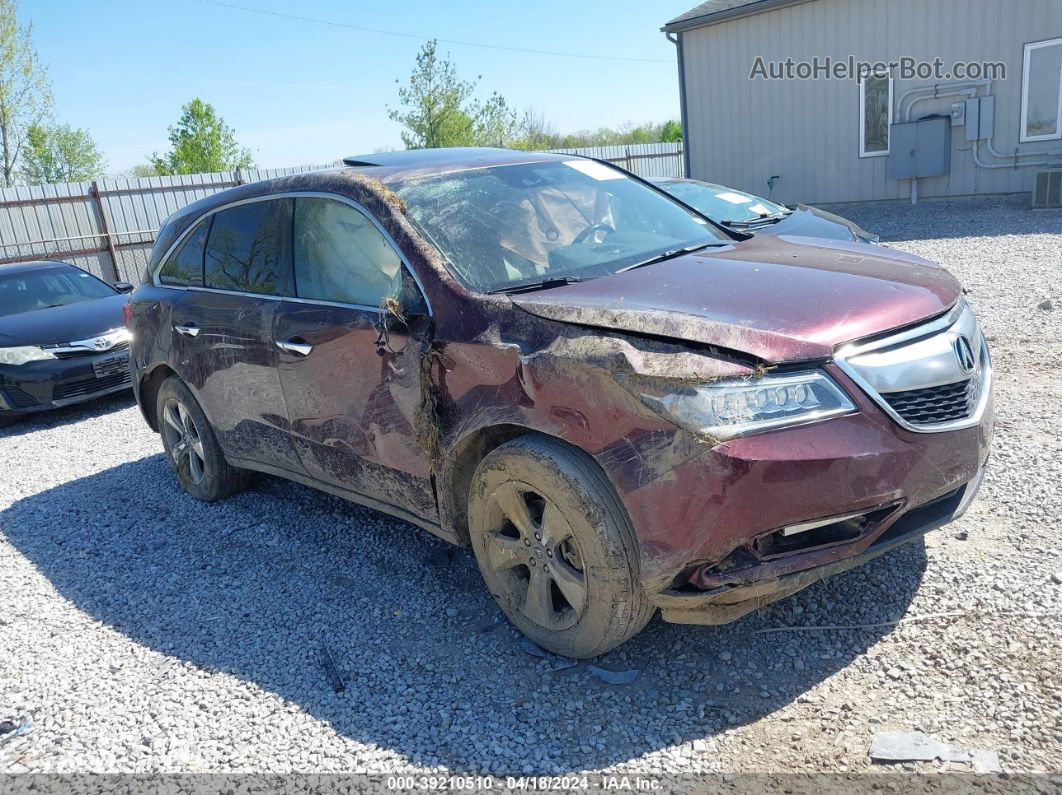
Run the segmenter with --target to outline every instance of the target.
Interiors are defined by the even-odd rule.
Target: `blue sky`
[[[177,120],[181,105],[197,95],[212,103],[263,167],[327,162],[341,156],[401,144],[398,126],[387,118],[386,107],[397,103],[397,78],[405,82],[422,41],[258,14],[197,0],[21,0],[21,22],[32,20],[37,51],[50,70],[59,121],[90,130],[107,157],[111,174],[123,171],[168,148],[166,128]],[[319,0],[220,0],[229,4],[411,34],[521,48],[650,60],[631,62],[539,55],[440,42],[466,79],[481,75],[481,90],[501,92],[518,110],[534,106],[563,131],[678,118],[678,92],[674,49],[658,28],[697,3],[687,0],[675,2],[538,0],[534,3]]]

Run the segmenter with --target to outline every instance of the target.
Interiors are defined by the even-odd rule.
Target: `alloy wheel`
[[[167,446],[179,469],[183,462],[187,467],[188,474],[194,484],[201,483],[205,475],[205,458],[204,447],[199,431],[191,414],[185,405],[174,397],[164,403],[163,415]]]
[[[527,618],[542,627],[555,631],[566,629],[576,623],[586,607],[587,587],[583,559],[571,526],[558,507],[527,485],[510,481],[499,486],[490,496],[491,527],[485,536],[488,563],[508,592],[509,601]]]

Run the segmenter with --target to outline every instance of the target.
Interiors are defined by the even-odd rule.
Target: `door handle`
[[[174,324],[173,328],[179,333],[185,336],[192,337],[196,337],[200,332],[200,328],[194,324]]]
[[[284,351],[296,354],[300,356],[308,356],[314,348],[313,344],[307,342],[299,337],[294,337],[289,339],[276,341],[277,347]]]

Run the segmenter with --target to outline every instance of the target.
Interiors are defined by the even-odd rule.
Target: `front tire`
[[[222,499],[245,489],[249,482],[249,473],[231,466],[225,459],[211,425],[188,387],[175,376],[171,376],[160,387],[157,398],[157,415],[161,434],[168,461],[182,487],[192,496],[205,502],[212,502]]]
[[[486,456],[477,469],[469,499],[469,528],[476,559],[489,591],[510,620],[529,638],[547,650],[569,657],[586,658],[604,654],[640,632],[654,612],[639,581],[636,543],[627,513],[598,465],[585,453],[550,437],[532,434],[506,442]]]

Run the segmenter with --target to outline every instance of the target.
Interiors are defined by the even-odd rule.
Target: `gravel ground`
[[[484,591],[469,550],[455,550],[407,524],[299,486],[264,478],[254,490],[219,505],[205,506],[182,494],[134,405],[124,397],[46,416],[0,432],[0,651],[0,716],[27,717],[33,729],[0,743],[0,771],[205,771],[532,772],[601,771],[663,775],[710,771],[864,771],[869,743],[879,729],[921,730],[959,746],[997,750],[1006,772],[1062,770],[1062,420],[1062,214],[1032,212],[1010,199],[851,206],[843,211],[893,245],[945,263],[965,282],[992,341],[997,377],[997,434],[991,467],[980,498],[964,519],[861,569],[841,575],[727,627],[672,626],[655,619],[639,638],[596,662],[605,668],[642,671],[631,686],[605,685],[582,667],[556,672],[521,649],[518,635],[506,623],[484,632],[500,615]],[[777,627],[880,624],[906,616],[926,619],[855,630],[761,632]],[[348,686],[335,693],[320,663],[320,648],[327,647]]]

